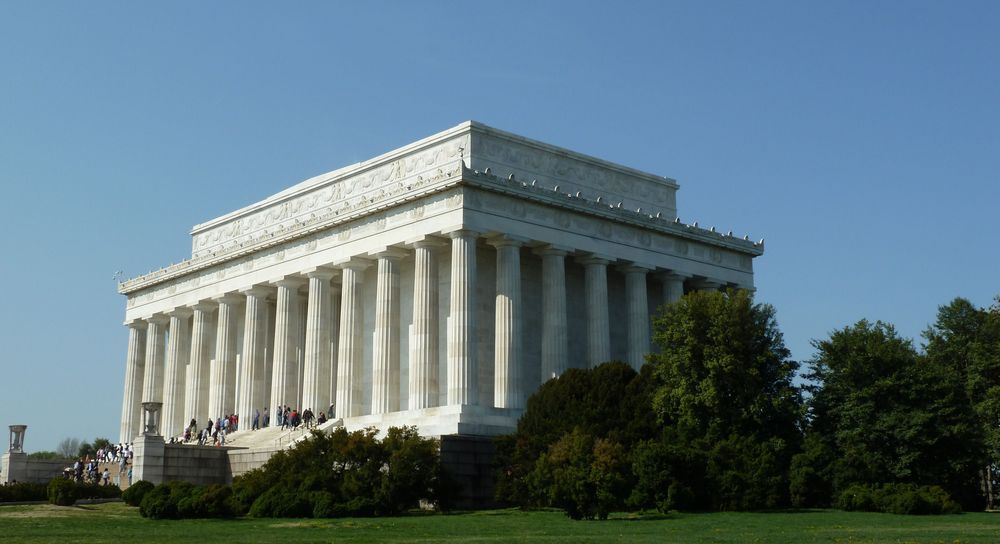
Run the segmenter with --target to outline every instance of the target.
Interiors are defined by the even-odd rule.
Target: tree
[[[990,509],[995,503],[995,492],[996,468],[1000,461],[1000,298],[995,306],[988,310],[977,308],[966,299],[956,298],[949,304],[939,308],[936,322],[924,332],[926,354],[934,363],[950,369],[964,388],[967,399],[979,422],[986,448],[983,452],[984,457],[980,462],[980,487]]]
[[[802,406],[800,391],[791,383],[798,365],[790,359],[771,306],[754,303],[751,293],[743,289],[723,292],[693,292],[671,305],[654,321],[654,340],[662,350],[648,358],[658,383],[652,407],[664,430],[662,451],[675,451],[659,459],[671,466],[689,466],[698,457],[685,449],[701,450],[704,461],[700,473],[671,471],[679,497],[694,492],[696,503],[706,502],[714,509],[752,509],[777,507],[788,503],[788,471],[792,456],[800,449]],[[658,473],[655,467],[645,467],[646,473]]]
[[[981,434],[966,396],[961,376],[949,366],[918,354],[909,340],[901,338],[889,323],[863,321],[834,332],[829,339],[813,343],[817,350],[808,378],[814,383],[810,402],[811,434],[833,452],[832,465],[813,467],[821,474],[826,474],[835,493],[857,484],[868,485],[894,483],[941,486],[966,507],[976,502],[976,474],[982,450]]]
[[[80,448],[80,440],[76,438],[68,438],[61,440],[57,447],[57,453],[64,458],[75,458]]]
[[[529,479],[539,477],[536,461],[558,443],[574,432],[578,434],[576,441],[590,440],[591,448],[597,439],[620,445],[624,452],[631,451],[634,445],[655,435],[656,425],[651,409],[651,394],[654,382],[648,364],[639,374],[623,362],[608,362],[591,369],[569,369],[557,379],[547,381],[528,400],[526,410],[518,422],[516,434],[498,437],[496,461],[497,498],[502,501],[523,506],[553,506],[553,494],[541,484],[529,485]],[[565,444],[559,451],[570,451]],[[556,459],[571,459],[567,454]],[[577,462],[590,463],[577,457]]]

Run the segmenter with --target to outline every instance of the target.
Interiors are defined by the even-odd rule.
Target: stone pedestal
[[[2,461],[0,461],[0,484],[4,484],[18,482],[26,482],[27,469],[28,461],[27,454],[20,452],[8,452],[2,455]]]
[[[162,436],[139,435],[133,443],[134,452],[133,461],[133,483],[141,480],[145,480],[155,484],[163,483],[164,479],[165,451],[165,443]]]

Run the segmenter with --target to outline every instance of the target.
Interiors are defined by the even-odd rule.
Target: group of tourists
[[[113,463],[118,465],[118,477],[115,485],[121,486],[123,478],[127,478],[127,482],[130,486],[132,482],[132,460],[134,453],[132,444],[121,444],[110,445],[98,449],[94,457],[86,456],[78,458],[71,467],[64,470],[64,477],[83,483],[83,482],[101,485],[112,485],[111,480],[110,467]],[[104,467],[101,471],[100,463],[104,463]]]
[[[192,419],[181,437],[171,437],[167,443],[190,443],[194,441],[199,445],[224,446],[227,434],[234,432],[239,429],[239,415],[231,414],[214,420],[209,419],[204,427],[200,429],[196,419]],[[333,417],[334,405],[330,404],[328,411],[320,411],[317,416],[309,407],[301,411],[287,405],[279,405],[274,412],[276,425],[280,425],[281,429],[311,428],[325,423]],[[262,429],[271,426],[271,414],[266,406],[261,414],[260,410],[255,410],[251,422],[250,430]]]

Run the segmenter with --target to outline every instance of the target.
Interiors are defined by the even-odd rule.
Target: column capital
[[[619,267],[619,270],[624,273],[641,273],[645,274],[655,270],[654,266],[639,263],[631,262],[623,265]]]
[[[452,239],[461,238],[465,238],[469,237],[473,238],[477,238],[482,234],[478,231],[469,229],[456,229],[448,232],[444,232],[445,235]]]
[[[393,259],[398,260],[407,256],[411,253],[404,249],[391,246],[387,246],[370,252],[367,255],[381,259]]]
[[[277,287],[283,287],[295,291],[308,283],[308,279],[297,276],[285,276],[277,280],[270,282]]]
[[[217,305],[216,301],[208,300],[200,301],[196,304],[190,307],[194,311],[199,311],[206,312],[214,310]]]
[[[608,256],[596,254],[590,254],[577,257],[576,261],[582,265],[607,265],[617,260]]]
[[[334,263],[334,265],[341,269],[347,270],[348,269],[356,272],[360,272],[365,270],[373,264],[371,260],[358,257],[351,257]]]
[[[560,246],[549,244],[532,249],[534,253],[541,256],[551,255],[560,256],[565,256],[572,253],[572,249],[564,246]]]
[[[671,270],[672,271],[668,271],[662,272],[657,275],[660,279],[666,281],[670,280],[677,281],[685,281],[691,279],[692,275]]]
[[[520,237],[508,235],[500,235],[489,238],[485,241],[490,245],[496,248],[507,247],[521,247],[530,240]]]
[[[235,293],[229,293],[221,295],[211,298],[212,301],[218,304],[235,304],[243,301],[243,297]]]
[[[247,297],[253,296],[262,298],[266,298],[276,293],[276,289],[274,287],[267,285],[256,285],[239,291]]]
[[[697,281],[696,285],[698,290],[707,291],[714,291],[718,290],[726,284],[720,281],[707,278]]]
[[[427,248],[434,249],[448,246],[447,242],[435,236],[427,235],[423,235],[418,237],[412,238],[405,241],[404,245],[415,249],[420,248]]]
[[[162,314],[155,314],[145,319],[148,324],[165,325],[170,321],[168,315]]]
[[[170,317],[174,317],[183,319],[189,317],[193,314],[193,309],[188,307],[177,307],[166,313]]]
[[[125,322],[124,325],[129,328],[140,330],[144,330],[147,328],[147,324],[145,320],[139,319],[133,319],[133,320]]]
[[[316,278],[327,282],[337,275],[338,271],[333,268],[322,266],[319,267],[314,267],[303,270],[302,272],[307,278],[311,279]]]

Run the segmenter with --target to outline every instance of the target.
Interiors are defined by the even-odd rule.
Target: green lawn
[[[50,505],[24,506],[0,506],[0,540],[3,544],[65,542],[131,544],[178,542],[234,543],[391,542],[577,542],[784,543],[837,542],[850,543],[883,542],[1000,543],[1000,514],[975,513],[952,516],[904,516],[826,511],[756,514],[738,513],[680,514],[665,516],[619,517],[606,521],[572,521],[559,512],[522,512],[514,509],[447,515],[413,515],[393,518],[322,520],[271,519],[152,521],[141,518],[136,510],[119,503],[58,508]]]

